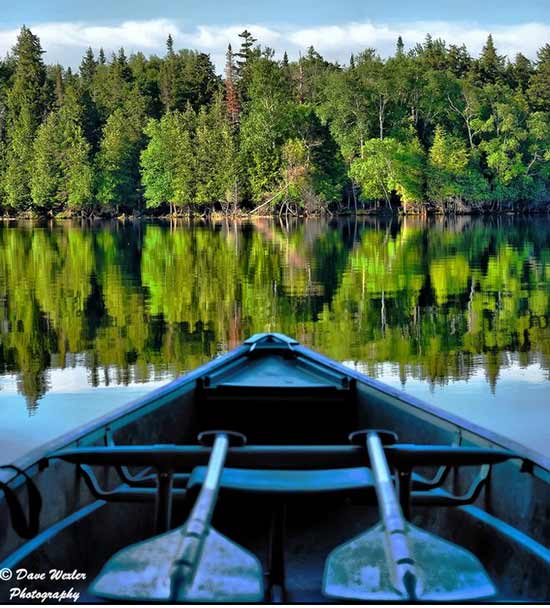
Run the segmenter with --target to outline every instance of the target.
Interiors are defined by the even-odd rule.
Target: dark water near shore
[[[220,223],[215,225],[101,224],[92,228],[73,224],[40,227],[25,225],[0,227],[0,438],[6,458],[127,401],[237,345],[250,334],[265,331],[285,332],[316,350],[447,409],[550,453],[550,432],[546,430],[550,406],[550,220],[499,217],[486,220],[461,217],[457,219],[388,221],[367,219],[286,223],[268,220],[247,224]]]

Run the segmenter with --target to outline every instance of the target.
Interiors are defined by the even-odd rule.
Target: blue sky
[[[84,21],[104,23],[120,20],[141,20],[162,17],[181,20],[189,25],[215,24],[220,25],[251,21],[267,24],[323,25],[357,21],[378,21],[391,22],[439,20],[462,21],[473,21],[483,24],[510,24],[533,21],[548,21],[550,13],[550,4],[548,0],[503,0],[499,2],[482,2],[478,0],[417,0],[408,2],[391,0],[340,0],[322,1],[284,0],[265,2],[250,0],[237,0],[233,2],[222,2],[214,0],[191,1],[187,0],[164,0],[160,3],[149,0],[98,0],[82,2],[71,0],[46,1],[42,0],[2,0],[2,11],[0,21],[3,25],[16,26],[24,22],[53,21]]]
[[[453,43],[465,42],[474,53],[479,51],[488,33],[492,32],[501,51],[512,56],[518,50],[534,58],[538,47],[550,40],[550,0],[503,0],[499,2],[474,0],[419,0],[406,2],[393,0],[282,0],[267,2],[236,0],[232,2],[176,0],[153,2],[149,0],[95,0],[83,2],[76,0],[0,0],[0,54],[7,52],[14,42],[19,26],[25,23],[40,35],[48,61],[77,65],[84,49],[89,45],[111,51],[123,44],[128,51],[163,54],[166,34],[172,32],[177,47],[190,47],[210,52],[218,67],[223,66],[223,54],[228,42],[237,42],[237,33],[247,26],[262,43],[271,46],[281,53],[286,49],[292,57],[312,44],[329,59],[347,61],[350,54],[368,46],[376,47],[384,56],[392,51],[397,35],[403,35],[406,45],[411,46],[423,39],[428,31]]]

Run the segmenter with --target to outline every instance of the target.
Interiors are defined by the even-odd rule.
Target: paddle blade
[[[152,601],[167,602],[170,598],[170,578],[181,542],[182,529],[172,531],[128,547],[115,554],[105,565],[91,587],[91,592],[100,597],[112,600],[127,601]],[[262,601],[264,596],[262,566],[255,556],[210,527],[192,584],[186,589],[185,596],[181,601],[214,603],[227,602],[241,603]]]
[[[417,600],[439,602],[464,601],[489,597],[495,594],[496,590],[478,559],[468,551],[423,530],[408,524],[407,528],[411,551],[415,558],[416,567],[421,578],[421,593]],[[367,532],[341,545],[331,552],[326,561],[323,582],[323,594],[332,598],[367,601],[403,601],[408,599],[392,586],[384,548],[384,534],[382,525],[378,524]]]

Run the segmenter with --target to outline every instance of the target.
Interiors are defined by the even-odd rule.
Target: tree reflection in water
[[[48,389],[48,370],[83,363],[89,372],[89,384],[141,381],[182,373],[231,348],[255,332],[280,331],[337,360],[358,362],[374,377],[384,362],[397,364],[402,378],[417,377],[436,384],[469,377],[482,368],[493,387],[501,368],[515,359],[521,366],[536,362],[550,370],[550,222],[543,218],[517,219],[505,217],[482,219],[385,220],[364,218],[289,223],[270,219],[240,224],[225,222],[209,225],[99,224],[92,227],[69,224],[41,227],[23,225],[0,228],[0,374],[17,373],[19,389],[32,409]]]

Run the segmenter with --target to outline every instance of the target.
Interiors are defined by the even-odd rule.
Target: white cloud
[[[76,22],[43,23],[30,25],[31,29],[40,37],[48,62],[77,66],[85,49],[89,46],[97,50],[101,45],[108,54],[123,46],[128,53],[139,51],[150,53],[164,54],[167,35],[172,34],[177,48],[193,48],[210,53],[218,69],[223,70],[225,49],[230,41],[237,48],[240,42],[237,35],[245,28],[252,32],[261,44],[275,48],[279,56],[286,50],[292,59],[312,45],[329,60],[347,61],[352,52],[357,52],[367,47],[373,47],[384,56],[393,52],[397,38],[400,34],[409,48],[423,41],[428,31],[434,38],[441,37],[448,43],[465,44],[473,54],[479,53],[489,33],[492,33],[499,52],[512,57],[519,51],[534,59],[537,50],[550,39],[550,24],[534,23],[489,27],[467,22],[428,21],[391,24],[364,22],[305,28],[282,27],[268,27],[264,25],[242,24],[227,26],[204,25],[188,30],[175,21],[160,18],[146,21],[126,21],[112,26],[102,26]],[[17,30],[0,30],[0,54],[6,54],[15,42]]]

